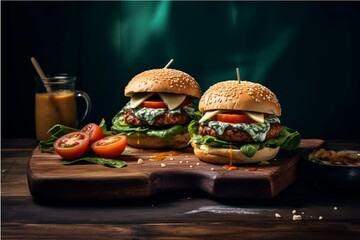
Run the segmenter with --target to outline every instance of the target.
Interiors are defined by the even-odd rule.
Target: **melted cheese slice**
[[[264,123],[264,114],[262,113],[253,112],[249,112],[243,111],[246,115],[255,121],[260,123]],[[210,111],[206,112],[203,116],[199,121],[199,123],[201,123],[211,118],[217,114],[218,114],[225,111],[220,110],[216,110],[214,111]]]
[[[186,96],[186,95],[179,94],[165,93],[157,93],[165,103],[171,111],[172,110],[176,108],[185,100]]]
[[[155,93],[137,93],[132,96],[131,97],[130,102],[130,106],[131,108],[135,108],[137,107],[147,99],[153,95]]]
[[[206,112],[203,116],[199,121],[199,123],[201,123],[211,118],[217,114],[221,112],[221,110],[216,110],[214,111],[210,111]]]
[[[264,123],[264,115],[263,113],[253,112],[248,112],[244,111],[245,114],[249,117],[255,121],[260,123]]]

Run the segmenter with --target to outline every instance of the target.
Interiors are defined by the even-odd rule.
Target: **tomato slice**
[[[115,135],[113,136],[109,136],[101,139],[95,142],[91,145],[91,147],[96,154],[102,157],[109,158],[113,158],[117,157],[121,155],[125,149],[127,145],[127,140],[126,136],[120,135]]]
[[[255,123],[257,122],[246,115],[240,114],[227,113],[223,113],[221,114],[217,114],[215,117],[217,121],[225,122],[230,123]]]
[[[72,159],[77,158],[84,154],[86,151],[89,145],[89,136],[87,133],[79,132],[72,132],[74,133],[69,133],[59,138],[54,144],[54,148],[57,153],[62,157],[66,159]]]
[[[89,134],[89,138],[90,144],[104,137],[103,131],[102,131],[101,127],[94,123],[90,123],[88,124],[82,128],[80,132],[83,132]]]
[[[155,99],[153,100],[147,100],[143,102],[141,106],[143,107],[152,108],[168,108],[166,104],[160,99]],[[192,98],[188,97],[186,97],[183,102],[178,106],[181,107],[188,105],[193,102]]]
[[[161,101],[155,101],[147,100],[149,101],[144,101],[141,106],[143,107],[152,108],[167,108],[167,104],[166,106],[165,102]]]
[[[193,99],[189,97],[186,97],[183,102],[178,106],[181,107],[191,104],[193,101]]]

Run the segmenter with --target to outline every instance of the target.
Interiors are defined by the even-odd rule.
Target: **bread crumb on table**
[[[294,221],[298,221],[302,220],[302,219],[301,215],[293,215],[293,219]]]

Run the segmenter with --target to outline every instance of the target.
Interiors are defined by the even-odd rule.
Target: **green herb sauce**
[[[267,132],[268,132],[272,123],[280,123],[280,119],[275,116],[270,116],[264,120],[264,123],[253,123],[249,124],[247,123],[235,124],[216,121],[206,121],[202,124],[205,126],[208,126],[215,130],[219,135],[223,135],[225,131],[228,127],[232,127],[246,132],[250,135],[255,142],[261,142],[265,140]]]
[[[170,110],[166,108],[148,108],[142,107],[132,108],[134,114],[137,118],[147,122],[148,124],[152,125],[157,117],[163,115],[167,113],[174,115],[183,113],[184,112],[192,118],[195,116],[195,108],[194,104],[190,104],[181,108],[177,108],[172,110]],[[122,111],[125,109],[131,109],[130,106],[130,102],[125,105]]]

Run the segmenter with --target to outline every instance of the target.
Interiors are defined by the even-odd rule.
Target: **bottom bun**
[[[170,139],[166,139],[166,140],[156,137],[147,136],[144,134],[136,134],[132,136],[128,136],[127,139],[127,144],[130,146],[137,148],[155,149],[166,148],[171,148],[175,149],[184,148],[188,146],[188,143],[190,139],[190,137],[189,133],[185,133],[183,134],[179,134]]]
[[[222,148],[216,148],[205,145],[201,145],[192,143],[194,149],[194,153],[200,160],[211,163],[218,164],[230,164],[230,149]],[[280,147],[276,148],[264,148],[256,152],[254,156],[250,158],[243,154],[240,150],[234,149],[231,150],[232,158],[232,164],[256,163],[269,160],[275,157],[279,151]]]

